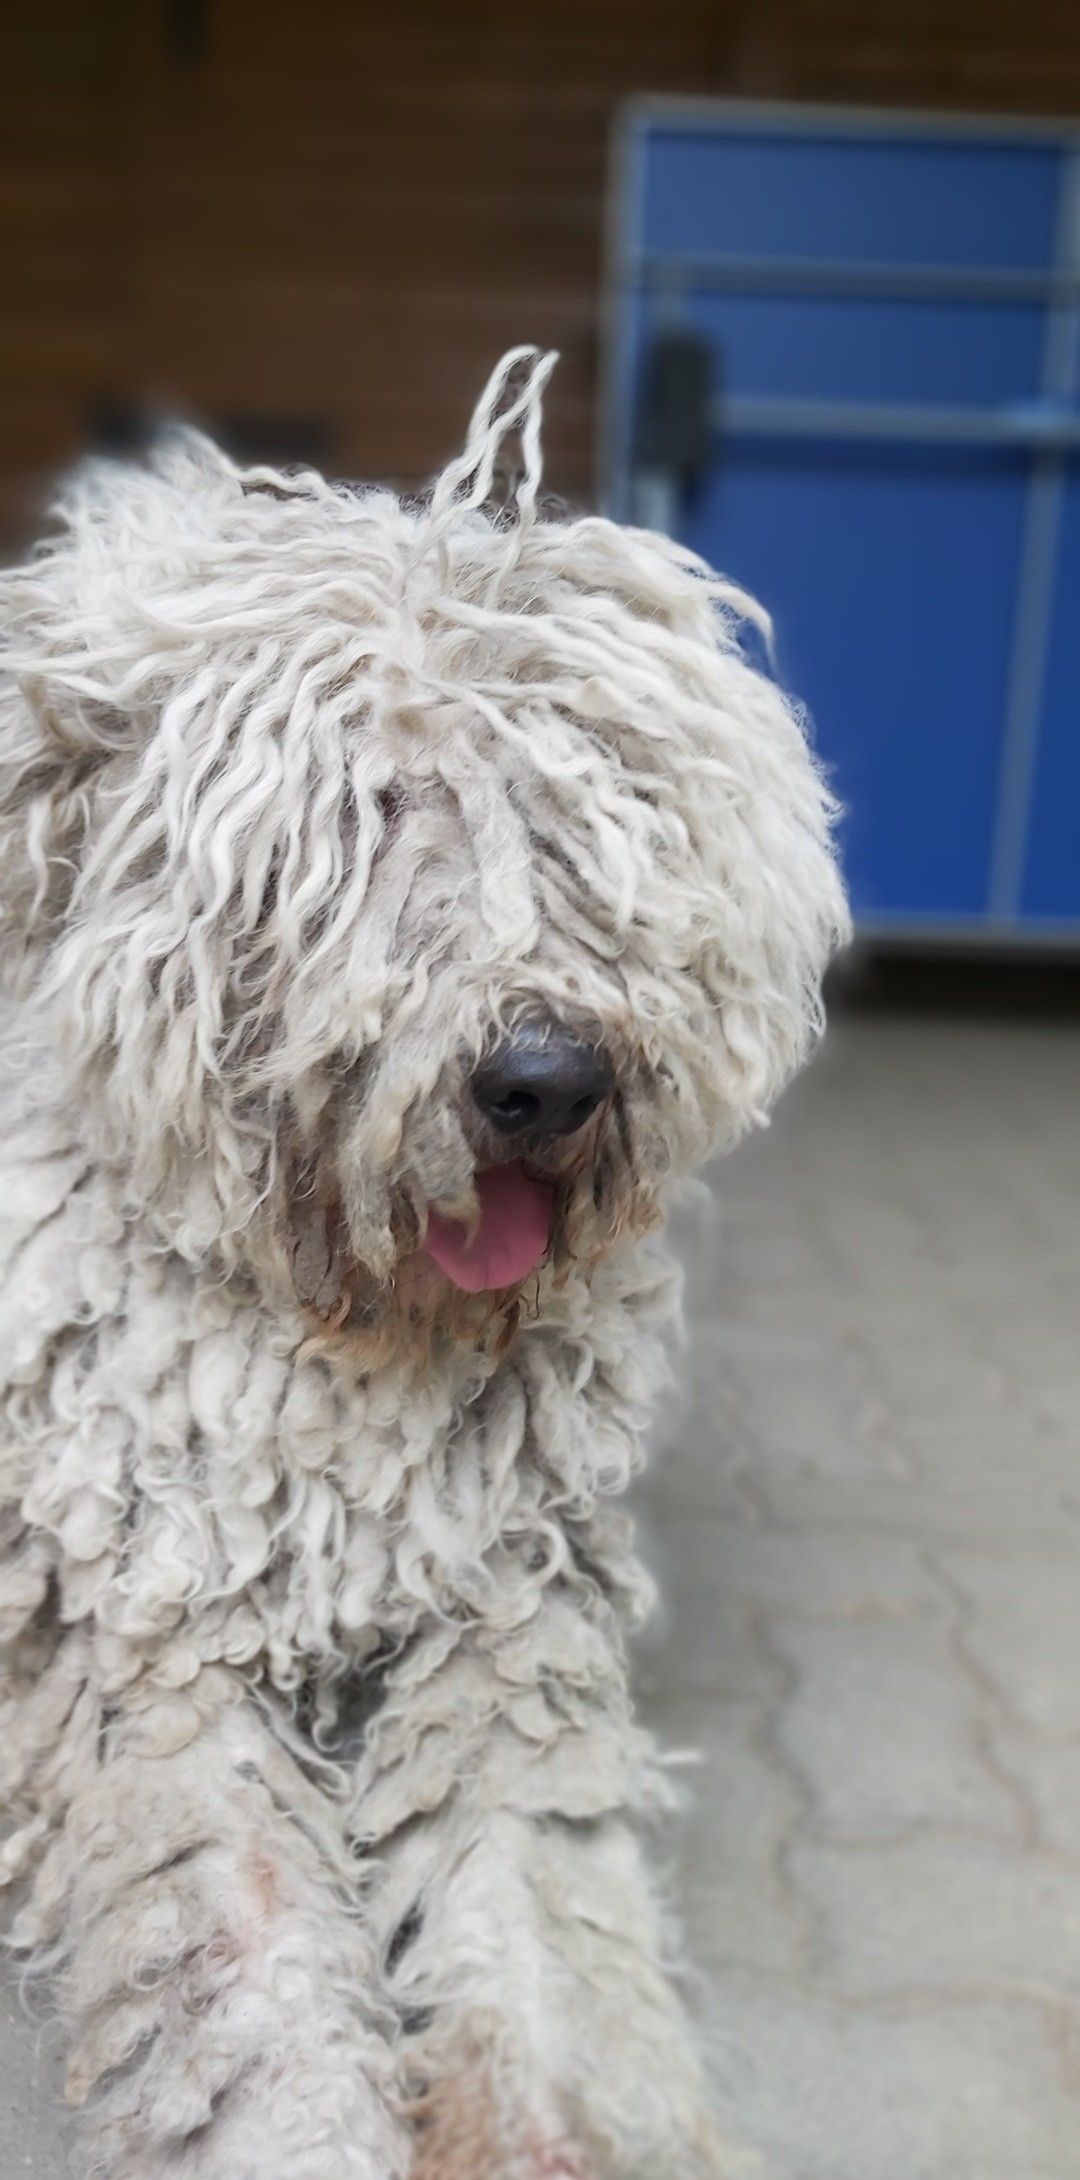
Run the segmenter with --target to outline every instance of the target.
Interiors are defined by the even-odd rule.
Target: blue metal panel
[[[707,333],[715,348],[718,393],[794,395],[843,399],[885,399],[979,405],[1035,399],[1039,389],[1045,312],[1034,306],[864,300],[837,301],[773,296],[729,297],[688,290],[681,296],[681,317]],[[657,304],[643,304],[655,317]]]
[[[972,920],[983,913],[1023,499],[1023,473],[1017,461],[1001,454],[953,455],[948,461],[907,451],[777,445],[766,450],[729,447],[687,517],[685,539],[767,600],[777,628],[777,667],[781,681],[799,691],[819,725],[821,750],[846,812],[841,841],[856,914],[875,922],[908,917]]]
[[[1062,518],[1053,617],[1035,773],[1022,900],[1024,915],[1058,924],[1080,918],[1080,478],[1073,475],[1067,484]]]
[[[669,323],[705,334],[716,357],[716,459],[674,517],[680,536],[763,598],[778,625],[777,671],[807,699],[846,815],[843,849],[857,914],[876,926],[1080,929],[1080,612],[1080,480],[1066,487],[1060,524],[1062,562],[1045,660],[1046,584],[1058,546],[1059,479],[1069,456],[1070,404],[1080,401],[1080,155],[1069,136],[863,117],[721,111],[712,124],[698,111],[641,115],[624,152],[609,397],[612,498],[617,512],[630,511],[629,460],[636,385],[646,342]]]
[[[1060,152],[1055,145],[914,139],[901,135],[800,137],[778,129],[757,135],[667,129],[661,124],[649,133],[645,154],[641,235],[645,247],[691,252],[733,248],[758,256],[794,254],[947,264],[1040,267],[1052,261]]]

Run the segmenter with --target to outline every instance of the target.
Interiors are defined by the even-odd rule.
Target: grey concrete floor
[[[693,1332],[682,1402],[646,1492],[652,1556],[668,1600],[666,1630],[643,1662],[652,1723],[704,1751],[678,1871],[718,2082],[769,2167],[791,2180],[1078,2180],[1080,2140],[1080,1028],[863,1018],[837,1022],[821,1060],[782,1106],[771,1131],[738,1152],[718,1176],[719,1218],[686,1244]]]
[[[704,1752],[687,1779],[694,1803],[671,1854],[695,1962],[692,1992],[724,2105],[781,2180],[1078,2180],[1080,2154],[1080,1028],[861,1017],[837,1023],[823,1057],[786,1100],[771,1131],[740,1150],[716,1176],[720,1215],[684,1225],[692,1337],[641,1505],[646,1544],[667,1604],[639,1659],[643,1705],[666,1743]],[[20,2017],[13,1994],[0,2014],[0,2180],[55,2180],[66,2171],[50,2032]]]

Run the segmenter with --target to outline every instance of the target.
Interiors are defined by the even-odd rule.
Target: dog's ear
[[[0,693],[0,942],[5,973],[11,977],[26,969],[63,920],[85,843],[92,777],[98,757],[65,733],[43,684],[30,676],[8,683]]]
[[[267,1101],[342,1043],[334,980],[318,973],[328,951],[340,966],[339,987],[359,996],[382,990],[376,938],[359,932],[371,871],[399,820],[392,760],[371,734],[354,731],[365,707],[364,601],[366,533],[341,550],[341,502],[320,478],[238,470],[204,439],[176,434],[142,467],[95,462],[76,476],[61,500],[58,532],[27,564],[0,581],[6,685],[0,698],[0,944],[11,968],[21,955],[34,988],[57,1008],[71,1066],[104,1094],[128,1165],[214,1144],[214,1187],[221,1196],[268,1133]],[[334,549],[358,592],[354,618],[342,613],[332,561]],[[396,904],[388,898],[380,926],[384,954],[392,941]]]
[[[28,961],[36,962],[64,920],[88,840],[102,776],[130,740],[131,725],[123,713],[74,683],[88,671],[89,642],[73,625],[73,570],[70,556],[58,544],[40,554],[29,566],[5,577],[0,592],[5,670],[0,692],[0,903],[4,967],[9,973]]]
[[[165,507],[179,508],[196,493],[237,491],[231,465],[198,433],[169,433],[146,468],[105,461],[90,461],[73,474],[55,503],[53,532],[23,565],[0,575],[0,948],[8,974],[29,961],[35,968],[64,921],[110,794],[146,742],[160,696],[164,631],[155,598],[167,587],[170,551]]]
[[[200,935],[192,928],[206,902],[184,886],[173,855],[190,752],[184,728],[208,716],[225,677],[199,616],[244,504],[243,482],[225,456],[197,434],[174,433],[164,440],[145,466],[94,461],[75,473],[58,499],[54,532],[25,563],[0,578],[0,954],[5,974],[55,1007],[73,1062],[114,1085],[116,1118],[136,1158],[140,1141],[190,1138],[199,1132],[207,1079],[217,1065],[212,1039],[221,1022],[222,965],[214,958],[210,918]],[[193,967],[201,942],[203,973],[199,991]]]

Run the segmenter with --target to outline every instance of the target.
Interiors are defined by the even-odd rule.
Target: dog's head
[[[97,464],[77,476],[61,504],[62,532],[4,585],[9,669],[2,751],[3,875],[10,956],[18,940],[62,1021],[88,1125],[180,1247],[288,1278],[315,1323],[375,1337],[387,1321],[508,1319],[525,1284],[589,1262],[654,1218],[663,1183],[761,1118],[820,1026],[819,979],[845,917],[828,838],[832,811],[793,708],[739,648],[748,601],[675,544],[595,518],[551,519],[537,508],[539,395],[552,359],[517,351],[492,376],[462,454],[421,502],[233,464],[197,435],[168,441],[146,471]],[[490,507],[498,455],[518,432],[523,474],[500,511]]]

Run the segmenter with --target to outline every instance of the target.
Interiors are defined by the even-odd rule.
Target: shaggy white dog
[[[525,349],[505,358],[482,397],[464,452],[420,503],[232,463],[196,435],[167,442],[147,470],[91,465],[67,489],[59,534],[2,587],[7,646],[0,845],[8,964],[21,970],[2,1136],[4,1794],[13,1819],[0,1859],[18,1894],[16,1941],[58,1972],[73,2036],[68,2095],[88,2107],[92,2170],[128,2180],[688,2180],[722,2169],[636,1828],[665,1798],[662,1768],[628,1708],[625,1642],[650,1596],[615,1499],[637,1467],[675,1279],[646,1235],[676,1178],[760,1119],[819,1028],[819,977],[845,916],[829,845],[831,809],[792,709],[738,648],[748,601],[672,543],[597,519],[550,519],[537,508],[540,394],[553,359]],[[519,439],[521,480],[492,511],[497,465]]]

